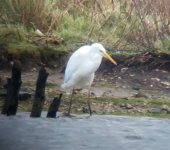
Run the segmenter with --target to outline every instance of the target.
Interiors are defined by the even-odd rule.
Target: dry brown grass
[[[114,48],[125,49],[132,49],[134,45],[138,49],[145,48],[143,49],[158,50],[170,50],[170,18],[169,20],[170,12],[170,0],[142,0],[144,1],[138,0],[69,0],[71,1],[65,0],[6,0],[9,5],[9,10],[8,17],[14,21],[14,22],[18,22],[29,27],[33,26],[45,32],[52,32],[61,35],[66,40],[79,39],[79,41],[83,41],[87,42],[92,41],[99,41],[103,43],[107,43],[108,47]]]

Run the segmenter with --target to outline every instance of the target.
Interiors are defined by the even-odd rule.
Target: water
[[[69,150],[170,150],[170,120],[166,119],[157,119],[146,117],[133,117],[111,116],[105,116],[95,115],[89,118],[83,115],[70,118],[66,117],[61,117],[53,119],[43,117],[39,118],[30,118],[28,113],[20,113],[16,116],[8,117],[0,115],[0,149],[3,150]]]

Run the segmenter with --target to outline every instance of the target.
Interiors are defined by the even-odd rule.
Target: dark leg
[[[90,101],[90,89],[88,92],[88,97],[87,102],[89,110],[89,113],[91,117],[92,113]]]
[[[68,115],[69,117],[71,110],[72,102],[74,93],[74,89],[73,89],[70,99],[69,107],[68,112],[67,116]]]

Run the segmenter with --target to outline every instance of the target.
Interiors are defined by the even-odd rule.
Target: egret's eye
[[[103,52],[100,50],[99,48],[99,52]]]

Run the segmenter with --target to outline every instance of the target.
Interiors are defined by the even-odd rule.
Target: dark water
[[[61,117],[54,119],[49,119],[44,117],[40,118],[30,118],[28,113],[21,113],[14,117],[7,117],[0,114],[0,150],[170,150],[170,120],[166,119],[158,119],[139,117],[131,117],[109,116],[94,116],[87,118],[84,116],[78,116],[71,118],[65,117]]]

